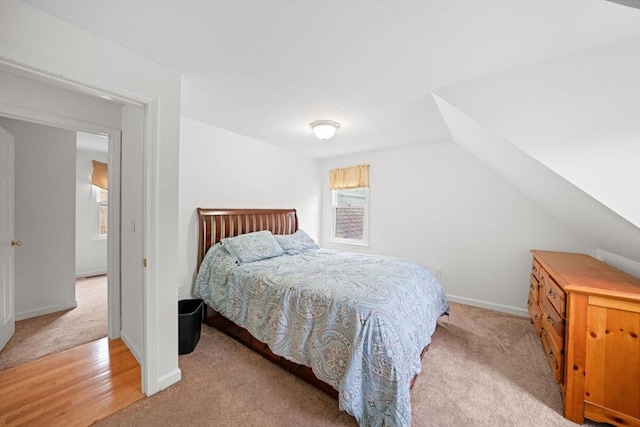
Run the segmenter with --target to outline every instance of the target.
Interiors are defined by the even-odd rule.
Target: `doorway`
[[[157,177],[158,127],[174,133],[174,119],[170,118],[167,125],[158,125],[158,99],[168,99],[168,105],[174,106],[173,92],[151,87],[150,94],[160,93],[159,98],[150,98],[137,92],[115,89],[99,79],[79,81],[60,72],[50,73],[47,66],[38,69],[25,66],[5,59],[0,59],[0,74],[4,101],[0,105],[1,116],[74,130],[109,135],[110,177],[119,182],[126,182],[126,186],[116,187],[123,193],[111,199],[109,212],[119,214],[119,218],[111,222],[111,237],[109,241],[109,338],[121,337],[142,367],[143,391],[150,395],[180,380],[180,371],[177,365],[177,356],[160,356],[156,348],[174,347],[174,330],[160,332],[156,323],[168,323],[157,312],[157,298],[166,298],[156,293],[158,272],[162,264],[152,262],[158,258],[164,258],[166,254],[159,250],[158,242],[165,240],[157,237],[158,218],[168,216],[159,211],[158,198]],[[25,89],[23,85],[6,81],[14,74],[41,87],[35,91]],[[85,108],[75,102],[69,102],[67,98],[76,96],[95,102],[91,108]],[[116,106],[116,111],[103,108],[103,104]],[[121,218],[121,225],[115,231],[114,224]]]
[[[0,368],[4,369],[107,336],[107,294],[105,287],[97,303],[101,304],[102,314],[90,307],[76,308],[76,301],[81,301],[76,292],[76,245],[78,226],[76,222],[77,194],[77,165],[85,158],[77,158],[77,132],[26,121],[0,117],[0,125],[15,137],[14,179],[15,201],[8,203],[16,209],[8,228],[14,228],[15,239],[21,242],[14,249],[15,280],[12,284],[15,297],[13,302],[15,317],[19,324],[15,339],[11,340],[1,355]],[[83,268],[86,273],[106,273],[108,269],[107,241],[103,240],[101,256],[102,267],[87,269],[87,263]],[[91,293],[83,292],[84,304],[88,297],[96,297]],[[88,179],[89,199],[94,194]],[[115,229],[119,230],[118,215],[115,215]],[[108,145],[108,137],[102,137],[104,145]],[[116,272],[114,283],[118,283],[119,271]],[[109,156],[105,147],[102,159]],[[99,330],[91,327],[101,322]],[[111,306],[112,313],[120,309]],[[97,214],[97,205],[91,206]],[[85,246],[79,250],[89,252]]]
[[[111,198],[108,215],[111,235],[107,245],[107,271],[110,278],[108,288],[108,335],[111,339],[120,337],[122,330],[120,296],[121,290],[120,207],[121,133],[122,121],[129,110],[142,111],[141,106],[130,106],[123,102],[107,101],[96,96],[79,92],[77,88],[68,87],[42,76],[35,76],[26,71],[12,68],[2,65],[3,102],[0,106],[0,115],[5,118],[29,123],[40,126],[48,126],[72,134],[72,145],[75,153],[76,131],[102,135],[108,142],[108,162],[111,166],[108,172],[108,180],[112,183]],[[43,311],[26,313],[25,318],[71,308],[58,301],[58,304],[48,304]],[[136,127],[144,128],[144,112],[136,116]],[[73,248],[74,230],[75,224],[71,224],[71,232],[66,236],[71,238],[69,245]],[[63,168],[75,172],[76,167],[74,163]],[[46,212],[46,207],[44,203],[38,206],[38,212]],[[52,183],[45,179],[39,186],[45,188]],[[142,351],[137,351],[136,357],[142,363]],[[75,181],[71,184],[73,189],[71,197],[75,199]],[[75,279],[75,272],[71,266],[71,280]],[[57,205],[58,200],[50,201],[49,206]],[[39,239],[36,235],[31,240],[35,242]],[[54,248],[49,251],[55,254],[58,250]],[[131,181],[138,177],[129,175]],[[43,222],[44,215],[36,221]],[[68,218],[76,217],[72,212]],[[143,240],[139,232],[136,237]],[[73,300],[72,296],[65,301]],[[82,117],[81,121],[74,117]],[[37,263],[33,269],[37,270]],[[55,162],[51,162],[55,168]]]
[[[78,332],[74,341],[82,343],[96,340],[107,336],[107,292],[108,278],[107,274],[108,258],[107,254],[109,229],[108,214],[109,210],[108,153],[108,138],[104,135],[82,132],[76,132],[75,237],[75,286],[77,307],[74,309],[82,319],[82,326],[77,326]]]

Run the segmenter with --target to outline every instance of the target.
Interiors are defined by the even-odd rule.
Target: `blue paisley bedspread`
[[[429,270],[414,260],[317,249],[294,255],[284,255],[238,266],[222,245],[218,244],[210,249],[200,267],[194,293],[207,304],[269,346],[272,352],[296,363],[311,367],[317,377],[339,391],[339,408],[353,415],[361,426],[411,426],[410,381],[421,369],[421,352],[430,342],[438,318],[449,309],[443,290]]]

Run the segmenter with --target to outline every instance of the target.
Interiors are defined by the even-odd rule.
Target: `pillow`
[[[290,255],[294,255],[319,248],[315,241],[305,232],[299,229],[294,234],[288,235],[275,235],[274,237],[286,254]]]
[[[253,262],[278,256],[283,255],[283,250],[279,245],[270,231],[261,231],[244,234],[234,237],[222,239],[221,242],[230,254],[236,257],[240,264]]]

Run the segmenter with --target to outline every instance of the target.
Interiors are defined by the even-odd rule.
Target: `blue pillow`
[[[294,234],[288,235],[276,235],[274,236],[278,244],[279,244],[286,254],[290,255],[294,255],[319,248],[315,241],[305,232],[302,230],[297,230]]]
[[[254,232],[240,235],[235,237],[227,238],[221,240],[222,244],[229,253],[237,258],[240,264],[253,262],[278,256],[283,255],[283,250],[275,239],[273,235],[270,231],[264,231]]]

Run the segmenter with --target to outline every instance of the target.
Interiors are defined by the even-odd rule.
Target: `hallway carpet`
[[[96,276],[96,277],[77,279],[76,284],[76,300],[78,304],[76,308],[23,320],[16,322],[16,332],[4,349],[0,353],[0,371],[5,370],[35,360],[44,356],[72,348],[107,336],[107,276]]]

